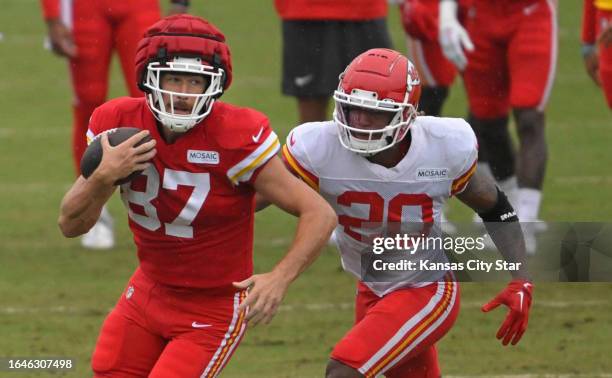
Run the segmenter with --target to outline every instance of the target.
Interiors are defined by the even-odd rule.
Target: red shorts
[[[599,71],[602,89],[603,89],[609,108],[612,109],[612,45],[605,47],[600,45],[599,50]],[[597,25],[596,32],[598,36],[605,30],[610,27],[612,27],[612,11],[597,10]]]
[[[438,42],[438,12],[439,0],[409,0],[404,3],[403,21],[407,36],[407,47],[411,60],[416,66],[424,86],[434,87],[438,86],[447,87],[451,86],[457,74],[457,69],[449,60],[445,58]],[[463,22],[471,0],[459,0],[459,18]]]
[[[478,118],[496,118],[507,115],[510,108],[535,108],[543,112],[548,100],[554,79],[557,54],[557,28],[555,0],[474,0],[474,9],[469,12],[466,22],[466,28],[475,46],[475,50],[468,54],[468,65],[463,75],[471,111]]]
[[[101,330],[92,359],[92,367],[96,377],[156,377],[161,378],[184,377],[214,377],[222,370],[240,342],[246,327],[244,319],[245,313],[236,311],[245,296],[246,291],[236,292],[232,288],[218,289],[187,289],[173,288],[156,283],[144,275],[141,270],[137,269],[116,306],[106,319]]]
[[[366,377],[373,377],[384,373],[386,377],[437,378],[441,376],[434,344],[448,332],[457,317],[459,308],[459,295],[458,284],[447,277],[447,281],[441,281],[419,288],[398,289],[380,298],[360,282],[356,301],[356,324],[337,344],[330,357],[356,369]]]
[[[411,61],[414,63],[420,75],[423,86],[434,87],[450,87],[454,81],[457,74],[457,70],[453,64],[443,55],[440,45],[437,41],[424,41],[407,36],[407,47]]]

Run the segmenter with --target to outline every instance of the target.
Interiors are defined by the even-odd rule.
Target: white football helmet
[[[175,132],[186,132],[205,118],[211,111],[215,100],[223,91],[222,79],[224,73],[222,68],[215,68],[208,65],[199,58],[176,57],[164,64],[156,61],[148,63],[144,85],[148,90],[146,95],[148,104],[155,117],[164,126]],[[168,91],[161,88],[161,76],[166,72],[196,74],[206,76],[208,86],[202,94],[193,94]],[[174,100],[176,96],[195,98],[190,114],[176,114],[174,107]],[[170,99],[168,110],[162,94],[167,94]]]

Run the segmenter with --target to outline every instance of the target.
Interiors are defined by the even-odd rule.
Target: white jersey
[[[283,149],[283,157],[290,169],[321,194],[337,212],[339,225],[336,230],[336,238],[344,269],[361,279],[361,257],[370,224],[385,224],[391,222],[408,222],[439,223],[443,206],[447,199],[463,190],[476,169],[477,151],[477,140],[471,128],[463,119],[419,116],[411,127],[411,144],[406,156],[394,167],[388,168],[372,163],[364,157],[348,150],[342,146],[338,138],[338,129],[333,121],[309,123],[298,126],[290,133]],[[390,282],[363,282],[380,296],[400,287],[421,286],[424,282],[406,272],[405,280]],[[442,277],[429,277],[428,281],[435,280]]]

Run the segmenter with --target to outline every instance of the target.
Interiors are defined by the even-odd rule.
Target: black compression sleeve
[[[478,213],[484,222],[516,222],[519,220],[514,209],[508,200],[505,194],[497,187],[497,201],[494,207],[489,210],[484,212]]]

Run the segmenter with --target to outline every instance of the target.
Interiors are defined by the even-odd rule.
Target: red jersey
[[[252,185],[262,166],[278,152],[280,142],[263,114],[248,108],[241,108],[220,102],[215,103],[211,112],[204,120],[171,144],[166,143],[159,133],[156,122],[144,98],[120,98],[108,102],[96,109],[91,119],[87,135],[89,141],[103,131],[119,127],[134,127],[149,130],[151,137],[157,140],[157,153],[150,166],[141,176],[121,187],[122,198],[128,210],[130,227],[133,233],[141,268],[147,276],[158,282],[173,286],[204,288],[224,286],[248,278],[252,273],[253,227],[254,217],[254,190]]]
[[[597,37],[597,12],[608,12],[612,11],[612,0],[584,0],[583,17],[582,26],[581,41],[585,44],[595,44]]]
[[[387,0],[275,0],[275,6],[278,13],[283,20],[337,20],[350,21],[369,20],[386,17],[387,13]]]
[[[60,0],[41,0],[41,5],[43,12],[43,16],[45,20],[55,19],[60,17]]]

